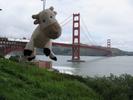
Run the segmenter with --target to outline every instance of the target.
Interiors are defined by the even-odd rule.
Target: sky
[[[97,45],[106,46],[107,42],[106,44],[107,39],[111,39],[112,47],[115,47],[120,49],[129,51],[133,51],[133,0],[47,0],[46,3],[46,8],[53,6],[57,12],[58,13],[56,17],[59,22],[62,26],[62,34],[60,38],[55,41],[60,42],[69,42],[69,44],[72,40],[72,20],[67,24],[64,27],[63,24],[66,18],[72,19],[72,14],[75,13],[80,13],[81,19],[81,42],[90,45]],[[32,34],[32,33],[36,27],[37,26],[33,24],[33,20],[31,17],[32,15],[37,13],[41,11],[43,8],[43,2],[40,0],[0,0],[0,9],[2,9],[2,11],[0,11],[0,36],[4,37],[15,38],[21,38],[25,37],[29,40]]]

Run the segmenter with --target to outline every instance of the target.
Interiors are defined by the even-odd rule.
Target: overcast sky
[[[80,13],[81,15],[81,42],[89,44],[95,44],[99,45],[106,46],[106,40],[111,38],[112,42],[112,47],[116,47],[121,49],[124,50],[133,51],[133,0],[47,0],[46,7],[47,8],[48,8],[53,5],[58,14],[57,15],[57,20],[61,23],[68,17],[74,13]],[[32,14],[35,14],[41,11],[43,7],[42,5],[42,1],[40,0],[0,0],[0,8],[3,9],[0,13],[0,36],[4,36],[14,38],[21,38],[26,37],[29,39],[32,33],[36,26],[33,23],[33,19],[31,18]],[[72,38],[72,22],[71,22],[61,28],[63,29],[62,36],[56,41],[63,42],[71,42],[70,38]]]

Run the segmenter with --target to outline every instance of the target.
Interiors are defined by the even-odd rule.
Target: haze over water
[[[84,60],[85,60],[85,62],[77,63],[68,62],[66,61],[71,59],[71,56],[56,56],[58,57],[58,61],[57,62],[53,62],[53,67],[61,71],[62,72],[76,75],[87,76],[105,76],[103,75],[107,76],[111,74],[111,73],[115,75],[126,74],[124,73],[133,75],[133,56],[123,56],[107,57],[102,57],[86,56],[88,57],[82,56],[81,59]],[[44,60],[50,60],[44,56],[37,56],[37,59]]]

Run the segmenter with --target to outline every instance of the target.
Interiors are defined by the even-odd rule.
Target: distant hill
[[[99,51],[101,50],[91,49],[81,48],[80,51],[80,55],[83,56],[103,56],[107,55],[107,52],[105,51],[101,51],[103,50]],[[68,47],[57,46],[53,46],[53,52],[57,55],[72,55],[72,48]],[[133,52],[124,51],[117,48],[111,48],[112,55],[115,56],[122,56],[126,55],[129,56],[133,56]],[[37,49],[37,54],[43,54],[43,50],[41,49]],[[103,48],[103,49],[106,47],[97,46],[97,48]],[[83,43],[82,45],[84,45]]]

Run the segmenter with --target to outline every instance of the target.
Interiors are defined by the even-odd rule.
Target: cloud
[[[84,21],[88,29],[88,31],[86,30],[82,30],[84,27],[82,21],[81,21],[82,28],[81,31],[81,41],[85,43],[92,44],[90,43],[94,40],[101,45],[106,45],[106,41],[109,37],[112,41],[112,46],[114,46],[124,50],[128,50],[133,51],[133,46],[132,48],[133,40],[132,42],[133,33],[132,35],[133,31],[132,25],[133,27],[133,22],[132,17],[133,19],[133,12],[132,14],[133,8],[133,1],[131,0],[79,0],[75,2],[76,1],[68,0],[47,0],[46,5],[47,8],[51,6],[54,6],[56,11],[58,12],[57,19],[58,19],[60,23],[69,16],[73,14],[74,13],[79,13],[80,11],[81,16],[81,20],[85,20]],[[42,1],[40,0],[24,0],[20,1],[16,0],[9,1],[11,0],[0,0],[0,7],[4,10],[0,12],[0,24],[1,22],[0,29],[0,36],[5,36],[19,38],[26,37],[30,38],[32,32],[36,26],[34,24],[33,26],[33,21],[31,17],[31,15],[37,13],[42,10]],[[67,25],[63,27],[63,34],[60,39],[56,40],[64,43],[64,39],[67,43],[68,42],[72,41],[70,39],[72,35],[72,23],[68,23]],[[89,37],[90,34],[89,42],[88,43],[87,38],[85,39],[86,36]]]

